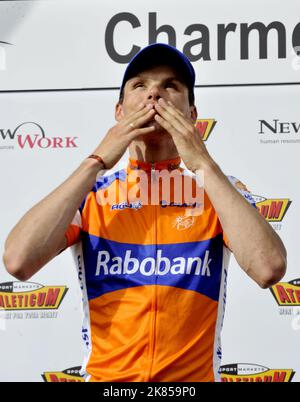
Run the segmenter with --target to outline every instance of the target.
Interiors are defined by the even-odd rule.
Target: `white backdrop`
[[[185,28],[193,24],[202,24],[209,28],[211,61],[201,59],[194,62],[197,75],[196,103],[200,119],[216,119],[216,124],[206,142],[209,151],[225,172],[241,179],[256,196],[275,202],[283,198],[289,204],[283,219],[272,223],[288,249],[288,271],[282,283],[300,278],[298,262],[297,225],[300,216],[298,179],[300,142],[299,85],[275,85],[279,83],[300,83],[300,61],[292,47],[293,32],[300,20],[300,3],[295,0],[284,4],[278,1],[243,1],[233,0],[219,1],[189,0],[175,6],[171,0],[152,2],[148,8],[141,2],[130,0],[123,4],[92,0],[77,0],[0,2],[0,133],[1,213],[0,250],[2,254],[6,236],[16,222],[27,210],[64,180],[95,147],[114,122],[114,109],[124,65],[112,60],[105,47],[105,33],[109,22],[115,15],[127,12],[139,19],[141,26],[134,29],[128,22],[120,22],[116,27],[114,39],[116,50],[124,55],[134,46],[148,45],[149,13],[156,13],[157,26],[168,24],[175,30],[178,48],[182,50],[187,41],[198,38],[201,34],[184,35]],[[0,381],[43,381],[43,374],[53,372],[52,381],[59,378],[59,372],[82,365],[80,292],[70,251],[65,251],[28,281],[45,287],[23,293],[23,299],[14,297],[11,282],[17,282],[5,270],[0,261],[0,338],[1,350]],[[232,381],[256,380],[260,371],[263,381],[267,376],[299,382],[300,377],[300,302],[296,300],[292,306],[279,307],[270,290],[262,290],[244,274],[232,257],[229,276],[227,306],[223,331],[223,365],[239,365],[239,376],[231,376]],[[268,59],[259,59],[258,33],[253,32],[249,37],[249,60],[240,60],[240,25],[260,22],[267,25],[275,21],[282,23],[286,33],[286,57],[278,58],[277,33],[270,32],[268,42]],[[36,297],[30,295],[44,292],[46,287],[67,291],[58,306],[33,306]],[[225,60],[218,60],[218,24],[237,23],[236,31],[228,34]],[[167,35],[161,34],[157,41],[167,42]],[[198,45],[193,50],[199,54],[202,47]],[[126,154],[119,165],[126,163]],[[77,91],[57,91],[72,88]],[[25,295],[29,295],[27,309]],[[70,378],[62,372],[61,377]]]

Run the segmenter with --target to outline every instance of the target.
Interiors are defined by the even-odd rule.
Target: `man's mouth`
[[[150,121],[146,123],[143,127],[146,128],[144,127],[149,127],[154,126],[154,133],[156,133],[157,135],[157,133],[161,134],[161,133],[165,132],[165,130],[155,119],[151,119]]]

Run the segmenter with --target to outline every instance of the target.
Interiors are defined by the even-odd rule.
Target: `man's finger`
[[[177,138],[180,134],[180,130],[176,129],[175,125],[163,117],[158,114],[156,114],[154,118],[167,132],[173,136],[177,136]],[[182,128],[181,125],[180,127]]]
[[[130,132],[129,137],[131,141],[137,137],[141,135],[145,135],[150,133],[154,131],[155,129],[155,127],[153,126],[149,126],[151,127],[138,128]]]
[[[169,123],[168,128],[168,133],[171,128],[172,127],[178,131],[179,133],[184,134],[188,129],[189,131],[189,127],[187,127],[179,120],[174,116],[167,110],[161,106],[157,104],[156,108],[161,118],[162,116],[163,120]],[[164,125],[163,127],[166,129],[166,128]]]
[[[134,129],[142,127],[145,124],[152,119],[155,113],[155,110],[153,109],[149,109],[149,107],[147,113],[143,115],[136,118],[135,120],[130,120],[132,121],[128,122],[128,126],[131,130]]]
[[[183,112],[181,111],[177,108],[176,109],[175,105],[170,101],[165,102],[170,106],[179,114],[183,117],[185,117]]]
[[[192,122],[187,120],[187,119],[183,114],[183,113],[176,108],[175,107],[171,102],[167,103],[164,99],[160,98],[158,102],[158,107],[159,111],[164,110],[172,116],[182,124],[187,130],[191,131],[191,130],[193,126]],[[167,118],[167,115],[165,114],[164,118]]]
[[[126,127],[127,126],[134,122],[140,117],[145,115],[152,109],[152,105],[151,108],[148,104],[147,106],[143,105],[142,109],[138,109],[138,110],[131,113],[124,119],[122,121],[122,125],[123,123]]]

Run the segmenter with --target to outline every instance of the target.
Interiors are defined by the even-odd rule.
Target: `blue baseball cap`
[[[189,91],[190,97],[190,102],[193,103],[194,99],[195,71],[189,59],[181,52],[176,48],[167,44],[159,43],[155,43],[141,49],[131,60],[128,64],[124,74],[122,84],[120,90],[120,95],[122,95],[126,82],[141,72],[158,65],[167,65],[173,68],[179,75],[181,79],[186,85]]]

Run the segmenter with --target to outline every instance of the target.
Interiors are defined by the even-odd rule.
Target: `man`
[[[189,60],[175,48],[162,44],[155,44],[142,49],[129,64],[125,72],[115,113],[117,124],[112,127],[91,156],[84,160],[76,171],[69,178],[25,215],[8,236],[5,247],[4,261],[8,272],[21,280],[27,280],[51,259],[69,246],[74,245],[77,265],[83,296],[84,319],[83,336],[86,346],[84,367],[90,381],[217,381],[221,355],[220,334],[224,312],[226,279],[230,249],[243,270],[264,289],[282,279],[286,269],[286,251],[279,237],[251,204],[251,195],[235,178],[228,179],[208,152],[195,126],[197,112],[194,101],[195,72]],[[183,192],[171,184],[169,200],[164,199],[163,188],[159,188],[159,203],[151,203],[150,194],[157,181],[157,174],[163,171],[171,175],[175,171],[179,172],[180,180],[190,182],[194,190],[204,189],[203,198],[194,203],[187,199],[177,202],[175,198]],[[103,178],[105,170],[114,167],[128,147],[130,156],[127,168]],[[131,202],[129,195],[138,182],[138,192],[144,192],[143,201]],[[182,160],[189,171],[189,176],[179,165]],[[135,183],[128,180],[136,175],[141,179]],[[114,201],[106,202],[109,193]]]

